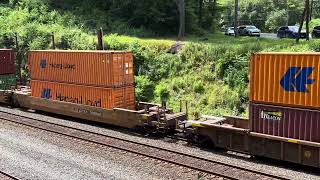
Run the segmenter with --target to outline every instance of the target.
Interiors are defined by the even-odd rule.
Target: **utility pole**
[[[234,15],[234,26],[235,38],[239,37],[238,36],[238,28],[237,30],[238,24],[238,7],[239,3],[238,0],[235,0],[235,7],[234,12],[235,10]]]

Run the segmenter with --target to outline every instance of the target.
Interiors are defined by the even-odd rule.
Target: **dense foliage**
[[[279,26],[291,25],[295,25],[300,23],[304,6],[305,1],[299,0],[245,0],[241,0],[239,6],[239,24],[253,24],[255,25],[264,31],[271,32],[275,32]],[[223,16],[222,24],[229,26],[233,25],[234,5],[234,0],[226,0],[225,2],[226,6],[226,10]],[[320,2],[314,1],[312,5],[312,18],[320,18]]]
[[[56,10],[63,12],[70,11],[75,17],[75,21],[84,22],[85,27],[89,29],[95,29],[102,27],[107,32],[118,33],[122,34],[139,36],[158,35],[176,35],[178,32],[179,18],[179,14],[176,2],[175,0],[163,0],[159,1],[151,0],[100,0],[46,0],[50,8]],[[186,27],[187,33],[201,32],[203,30],[212,30],[217,20],[220,8],[219,7],[215,0],[210,0],[206,1],[200,0],[186,0]]]

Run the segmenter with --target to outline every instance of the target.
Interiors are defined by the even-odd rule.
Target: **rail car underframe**
[[[320,143],[316,143],[307,141],[303,141],[295,139],[291,139],[280,137],[262,134],[258,133],[250,132],[248,126],[249,121],[244,119],[233,117],[226,117],[225,121],[221,121],[217,123],[212,124],[204,122],[197,122],[195,126],[196,128],[194,133],[199,134],[203,136],[209,137],[216,147],[237,152],[240,152],[256,156],[264,157],[308,166],[320,168]]]
[[[24,108],[38,110],[51,113],[68,116],[81,119],[108,124],[131,129],[138,128],[147,128],[156,129],[162,126],[158,125],[160,124],[165,125],[167,129],[176,129],[179,120],[187,118],[185,113],[172,113],[172,111],[168,109],[165,110],[161,109],[159,110],[159,105],[155,104],[145,103],[138,103],[138,111],[116,108],[110,110],[89,106],[58,101],[54,101],[40,98],[32,97],[27,93],[20,91],[0,91],[0,103],[11,104]],[[166,118],[159,119],[159,111],[163,111],[162,112],[161,116],[166,115]]]

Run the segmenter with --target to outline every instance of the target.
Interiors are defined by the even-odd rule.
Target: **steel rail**
[[[11,179],[16,180],[21,180],[13,176],[2,171],[0,171],[0,175],[1,174]]]
[[[245,173],[250,173],[256,177],[261,176],[262,179],[268,178],[277,179],[288,180],[289,178],[284,177],[268,173],[246,168],[217,161],[212,160],[201,157],[188,154],[155,146],[141,143],[121,138],[94,132],[55,123],[49,122],[42,120],[30,117],[20,115],[3,111],[0,110],[0,113],[24,119],[25,120],[14,120],[7,118],[1,117],[0,119],[3,120],[33,128],[42,130],[61,135],[100,145],[105,146],[124,151],[155,159],[167,162],[208,174],[214,175],[225,178],[240,180],[249,178],[247,177],[240,177]],[[58,132],[44,127],[39,125],[35,125],[31,123],[26,123],[26,120],[37,122],[42,122],[40,123],[62,128],[69,129],[83,133],[87,133],[87,135],[93,135],[116,140],[131,144],[149,148],[153,148],[155,150],[162,151],[168,153],[174,154],[178,156],[188,158],[192,158],[197,161],[201,161],[204,163],[209,163],[218,167],[223,170],[216,172],[214,166],[206,169],[202,168],[192,164],[192,162],[182,163],[173,158],[171,159],[160,157],[151,153],[140,152],[129,148],[121,147],[117,146],[118,143],[114,144],[107,144],[96,140],[92,140],[67,133],[71,131],[64,131]],[[230,170],[238,170],[243,172],[235,176],[230,175]]]

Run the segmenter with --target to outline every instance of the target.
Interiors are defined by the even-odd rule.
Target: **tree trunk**
[[[306,17],[306,6],[305,6],[302,16],[299,28],[298,35],[297,40],[296,38],[296,43],[298,43],[300,39],[302,27],[303,27],[304,21]]]
[[[310,0],[306,0],[306,40],[309,41],[309,29],[310,15]]]
[[[238,3],[239,5],[238,0],[235,0],[235,8],[234,12],[235,10],[234,15],[234,31],[236,39],[238,36],[238,28],[237,30],[238,24]]]
[[[199,13],[198,11],[199,15],[199,20],[198,24],[200,28],[202,28],[202,24],[203,14],[203,0],[198,0],[199,6]]]
[[[185,35],[185,0],[175,0],[178,8],[179,14],[179,29],[178,40],[181,40]]]

